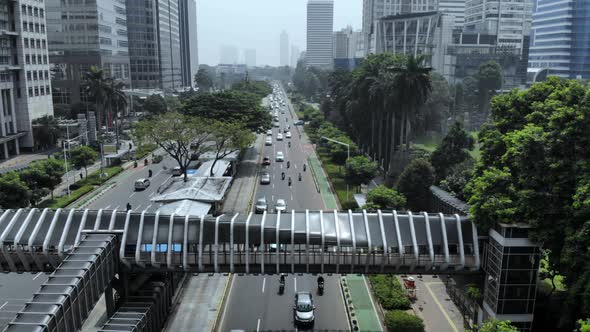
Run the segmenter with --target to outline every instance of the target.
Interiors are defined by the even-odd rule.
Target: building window
[[[43,58],[44,62],[43,60],[44,64],[46,64],[48,63],[48,59],[47,55],[44,55]]]
[[[40,8],[39,11],[39,16],[42,18],[44,18],[44,9]]]
[[[27,32],[28,30],[28,26],[27,22],[23,22],[23,31]]]
[[[39,96],[39,88],[37,87],[34,88],[35,94],[35,96]]]
[[[31,81],[31,76],[32,78],[31,74],[31,71],[27,71],[27,81]]]
[[[32,62],[33,64],[37,64],[36,57],[37,56],[33,55],[30,57],[32,58]]]
[[[34,96],[33,92],[33,88],[31,86],[28,90],[28,93],[29,97],[33,97]]]
[[[38,80],[38,76],[37,71],[33,71],[33,78],[35,81]]]
[[[24,46],[25,48],[29,48],[29,42],[28,38],[24,38]]]

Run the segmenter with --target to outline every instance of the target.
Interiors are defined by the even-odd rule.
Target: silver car
[[[268,172],[263,172],[260,179],[260,184],[270,184],[271,180],[270,175]]]
[[[268,208],[267,202],[265,197],[262,197],[257,200],[255,208],[255,212],[258,214],[267,211],[267,206]]]
[[[278,199],[276,203],[275,208],[276,212],[281,211],[281,212],[285,212],[287,208],[287,205],[284,199]]]
[[[296,324],[307,325],[312,325],[315,319],[314,314],[315,307],[313,301],[312,294],[308,292],[298,292],[295,296],[295,305],[293,306],[294,312],[294,319]]]

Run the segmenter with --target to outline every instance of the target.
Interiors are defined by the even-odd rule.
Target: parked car
[[[315,319],[314,314],[315,307],[313,303],[313,298],[311,292],[299,292],[295,294],[295,305],[293,306],[294,314],[294,320],[296,324],[307,325],[312,325]]]
[[[278,211],[285,212],[287,207],[287,205],[284,199],[278,199],[275,206],[275,211],[278,212]]]
[[[143,190],[147,189],[150,185],[150,180],[148,179],[142,178],[137,180],[136,180],[134,185],[135,191]]]
[[[268,208],[267,202],[265,197],[262,197],[258,199],[255,206],[255,213],[259,214],[265,212],[263,211],[267,211],[267,206]]]
[[[278,151],[276,154],[276,156],[275,160],[278,162],[283,162],[284,160],[284,155],[282,151]]]
[[[263,165],[267,166],[271,164],[271,161],[269,157],[267,156],[266,155],[263,159],[262,164]]]
[[[296,121],[295,120],[294,125],[298,126],[302,126],[304,125],[304,121],[302,120],[297,120],[299,121]]]
[[[270,175],[268,172],[263,172],[260,179],[260,184],[270,184],[271,180]]]

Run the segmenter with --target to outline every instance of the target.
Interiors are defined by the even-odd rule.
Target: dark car
[[[271,161],[269,157],[267,156],[266,156],[263,158],[262,165],[270,165],[271,163]]]
[[[305,325],[313,325],[315,317],[314,314],[315,307],[313,303],[313,298],[311,292],[298,292],[295,296],[295,305],[293,306],[294,314],[294,320],[296,324]]]
[[[298,126],[302,126],[304,125],[304,121],[303,120],[299,120],[295,122],[294,121],[294,125]]]

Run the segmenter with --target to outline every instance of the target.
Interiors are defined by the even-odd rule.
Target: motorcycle
[[[286,179],[285,178],[285,174],[283,171],[281,174],[282,180]]]
[[[284,281],[280,281],[279,288],[279,294],[283,294],[284,292],[285,287],[285,283]]]
[[[287,161],[287,168],[290,168],[290,161]]]
[[[298,176],[300,182],[301,180],[302,182],[302,176],[300,172],[299,174],[299,178]]]
[[[305,173],[306,169],[306,164],[304,164],[303,166],[303,170]]]
[[[288,185],[291,186],[292,182],[291,177],[289,177],[288,181]]]
[[[325,283],[322,282],[318,283],[318,291],[319,295],[323,295],[324,291],[324,284]]]

